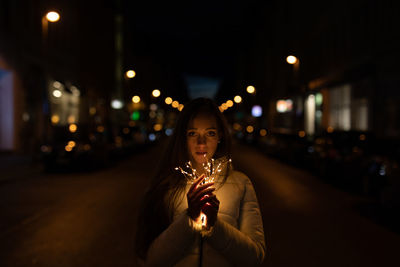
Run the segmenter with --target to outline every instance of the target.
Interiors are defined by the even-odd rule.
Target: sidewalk
[[[42,167],[40,162],[33,160],[31,156],[21,155],[17,155],[10,153],[0,153],[0,182],[28,177],[39,175],[42,171]]]

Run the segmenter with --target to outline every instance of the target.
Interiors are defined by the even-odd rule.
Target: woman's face
[[[218,145],[219,137],[218,129],[216,119],[211,116],[199,115],[190,121],[186,134],[187,138],[187,144],[189,156],[191,160],[195,166],[195,168],[199,168],[202,164],[206,162],[213,157]]]

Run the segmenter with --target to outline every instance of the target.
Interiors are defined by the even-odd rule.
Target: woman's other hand
[[[213,187],[214,183],[212,182],[206,184],[200,185],[204,179],[206,175],[202,175],[197,179],[196,179],[190,188],[187,194],[188,208],[188,216],[196,222],[199,217],[202,209],[207,202],[215,203],[215,201],[211,201],[212,198],[216,196],[211,193],[216,189]]]
[[[202,206],[201,210],[207,217],[207,227],[210,227],[215,225],[217,218],[220,202],[214,194],[211,194],[206,203]]]

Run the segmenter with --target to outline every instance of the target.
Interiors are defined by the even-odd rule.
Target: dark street
[[[93,1],[69,0],[0,0],[0,267],[29,267],[139,266],[134,251],[161,265],[191,266],[198,261],[199,265],[224,267],[234,263],[243,267],[262,260],[266,248],[263,266],[285,267],[296,266],[400,267],[400,69],[398,49],[400,45],[400,1],[295,1],[263,0],[160,2],[121,0]],[[237,172],[226,173],[231,177],[221,190],[209,187],[208,182],[219,184],[218,180],[230,164],[231,156],[234,168],[246,174],[254,185],[254,190],[247,177]],[[182,175],[198,184],[185,191]],[[171,143],[166,157],[162,157],[164,143],[169,139]],[[152,178],[150,193],[141,207],[141,201]],[[179,175],[169,175],[173,168],[180,170]],[[155,175],[158,164],[161,170]]]
[[[152,172],[159,156],[159,144],[117,163],[113,167],[90,173],[52,174],[40,174],[30,177],[15,177],[2,180],[0,184],[0,198],[2,218],[0,225],[0,266],[137,266],[133,252],[133,244],[137,209],[149,176]],[[308,173],[267,157],[249,147],[235,144],[234,164],[236,168],[246,173],[254,183],[262,210],[268,252],[263,266],[397,266],[399,259],[397,255],[400,235],[362,215],[358,207],[367,203],[366,199],[348,194],[322,182]]]

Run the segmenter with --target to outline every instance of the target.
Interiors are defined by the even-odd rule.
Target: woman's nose
[[[203,135],[199,135],[197,139],[197,143],[200,144],[205,144],[206,142],[206,137]]]

